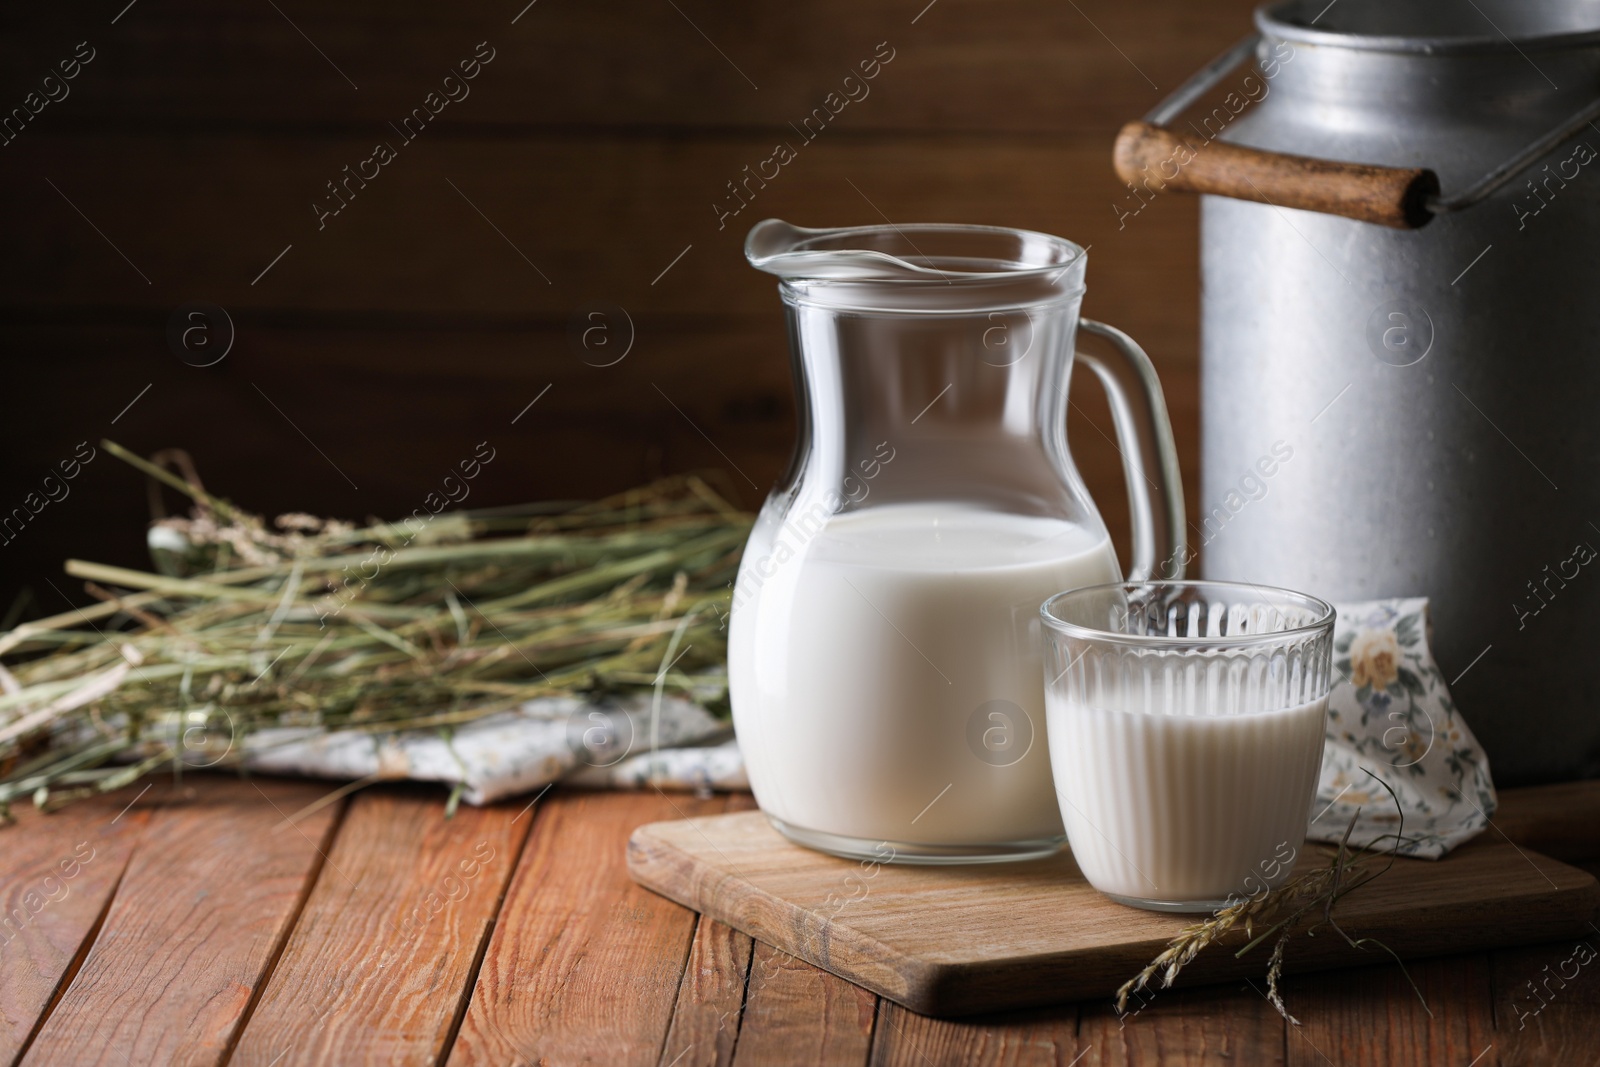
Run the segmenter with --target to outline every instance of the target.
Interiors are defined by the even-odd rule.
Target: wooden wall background
[[[467,504],[598,496],[667,472],[719,466],[752,507],[781,470],[792,441],[792,397],[781,312],[770,279],[747,268],[739,251],[748,225],[770,215],[809,225],[955,220],[1045,229],[1092,246],[1086,312],[1129,330],[1151,351],[1165,384],[1193,501],[1197,451],[1197,207],[1166,197],[1120,228],[1113,205],[1124,193],[1109,165],[1112,135],[1248,29],[1250,3],[1173,0],[800,0],[756,4],[717,0],[403,2],[100,0],[10,7],[0,19],[0,108],[9,113],[84,41],[95,57],[0,150],[0,350],[6,354],[0,425],[0,513],[17,506],[79,442],[109,436],[144,453],[175,446],[193,453],[209,487],[267,515],[293,509],[357,518],[406,514],[485,438],[497,451]],[[142,564],[146,504],[143,480],[104,453],[0,551],[0,611],[25,586],[47,612],[80,595],[58,571],[66,555]],[[724,229],[712,208],[744,166],[760,159],[884,41],[895,56],[855,101]],[[406,115],[482,42],[495,53],[478,77],[320,232],[312,205]],[[1119,538],[1126,529],[1124,492],[1105,407],[1092,383],[1080,383],[1071,437],[1085,476]],[[230,354],[214,367],[190,367],[168,347],[168,317],[191,301],[225,307],[237,334]],[[568,340],[573,312],[592,301],[625,307],[637,336],[628,357],[613,367],[588,366]]]

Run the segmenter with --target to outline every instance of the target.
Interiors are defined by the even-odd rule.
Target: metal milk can
[[[1116,169],[1130,187],[1129,216],[1166,190],[1202,193],[1202,499],[1189,531],[1207,577],[1274,583],[1338,600],[1424,595],[1432,600],[1436,655],[1501,784],[1600,775],[1600,470],[1600,4],[1589,0],[1296,0],[1258,8],[1255,33],[1223,55],[1117,140]]]

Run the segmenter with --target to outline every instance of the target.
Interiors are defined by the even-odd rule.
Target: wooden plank
[[[1092,1049],[1083,1061],[1083,1067],[1100,1067],[1154,1063],[1200,1067],[1229,1064],[1271,1067],[1285,1062],[1285,1022],[1262,994],[1263,983],[1259,975],[1248,983],[1236,983],[1201,989],[1160,990],[1143,1002],[1135,998],[1127,1015],[1119,1018],[1106,996],[1084,1004],[1078,1039]]]
[[[554,793],[539,804],[537,820],[506,897],[449,1062],[452,1066],[527,1062],[655,1065],[666,1037],[695,926],[694,914],[629,882],[624,859],[626,838],[638,824],[667,815],[693,815],[722,809],[726,800],[654,793]]]
[[[264,981],[320,868],[341,807],[335,803],[287,827],[284,819],[328,792],[325,784],[207,776],[191,782],[194,799],[153,812],[88,956],[22,1061],[26,1065],[220,1064],[224,1062],[255,993]]]
[[[1287,1049],[1289,1067],[1325,1067],[1329,1062],[1345,1067],[1401,1067],[1452,1064],[1488,1067],[1496,1061],[1482,1053],[1496,1042],[1490,999],[1488,956],[1470,955],[1408,964],[1408,969],[1428,1004],[1426,1009],[1395,964],[1287,980],[1283,991],[1287,1008],[1303,1025],[1289,1028]]]
[[[919,1015],[887,1000],[880,1002],[871,1060],[873,1067],[952,1067],[1061,1067],[1093,1064],[1094,1045],[1078,1035],[1079,1007],[1073,1005],[957,1020],[942,1020]]]
[[[1492,953],[1494,1033],[1494,1053],[1484,1058],[1484,1064],[1505,1067],[1591,1067],[1600,1049],[1600,929],[1594,929],[1578,939]]]
[[[719,922],[703,917],[698,920],[687,964],[682,977],[668,1035],[657,1064],[681,1067],[726,1067],[731,1061],[740,1029],[754,945],[750,937]]]
[[[477,808],[462,806],[451,819],[444,818],[444,796],[438,788],[398,787],[369,791],[353,799],[323,873],[307,902],[230,1062],[245,1067],[285,1062],[354,1063],[437,1063],[445,1052],[471,986],[483,946],[533,819],[523,803]]]
[[[240,332],[249,332],[251,309],[301,309],[372,327],[379,315],[450,318],[450,325],[494,318],[517,329],[537,321],[563,330],[587,300],[621,305],[647,333],[654,316],[780,316],[772,278],[748,267],[741,250],[745,234],[759,219],[775,216],[812,226],[951,220],[1051,231],[1090,246],[1086,311],[1130,332],[1162,359],[1197,362],[1198,281],[1197,200],[1179,195],[1160,197],[1137,216],[1121,219],[1114,207],[1129,195],[1111,170],[1108,140],[930,134],[881,139],[819,136],[765,184],[735,199],[727,184],[775,153],[772,135],[748,133],[710,140],[550,133],[528,138],[449,138],[407,147],[333,217],[319,219],[314,200],[338,206],[325,185],[371,153],[378,131],[333,138],[100,134],[70,135],[44,131],[6,147],[10,165],[0,172],[0,195],[23,224],[8,233],[13,253],[0,262],[3,307],[31,318],[87,307],[159,312],[157,323],[197,296],[229,309]],[[233,234],[229,241],[172,240],[175,225],[187,232]],[[125,261],[83,217],[113,238]],[[208,179],[198,188],[191,178],[201,166]]]
[[[756,943],[748,993],[733,1062],[738,1067],[825,1064],[866,1064],[870,1047],[878,998],[872,993],[767,944]]]
[[[524,3],[280,5],[293,24],[267,4],[219,9],[200,0],[177,0],[130,13],[109,29],[104,11],[79,2],[8,11],[0,58],[4,99],[19,101],[86,33],[100,49],[61,105],[49,105],[39,123],[341,123],[379,126],[402,118],[486,37],[497,56],[468,87],[471,95],[446,107],[439,121],[451,125],[658,125],[697,131],[798,123],[832,91],[863,89],[841,83],[887,39],[896,57],[837,120],[852,130],[946,128],[1063,131],[1107,129],[1147,111],[1158,97],[1249,30],[1250,0],[1195,5],[1176,0],[1152,0],[1135,8],[1109,0],[1080,0],[1075,6],[1028,0],[998,6],[978,0],[944,0],[921,15],[922,3],[868,8],[838,0],[743,6],[699,0],[677,5],[625,0],[598,11],[585,5],[540,4],[523,12]]]
[[[39,1025],[48,1005],[82,961],[148,818],[151,796],[142,786],[137,786],[106,796],[82,800],[50,815],[42,815],[30,804],[21,801],[14,806],[17,824],[0,830],[0,851],[6,868],[0,875],[0,1064],[12,1064]]]
[[[741,1021],[753,950],[752,938],[719,922],[700,916],[696,924],[694,939],[678,992],[670,1028],[658,1063],[664,1067],[727,1067],[731,1060]],[[755,809],[755,799],[746,792],[728,795],[725,809],[735,811]]]
[[[758,812],[643,826],[629,841],[629,867],[635,879],[685,904],[927,1015],[955,1015],[1107,995],[1158,953],[1192,918],[1128,909],[1104,898],[1089,886],[1067,853],[1027,864],[939,868],[881,865],[864,875],[857,864],[799,848],[782,839]],[[1440,861],[1399,860],[1387,873],[1341,903],[1339,916],[1347,931],[1383,941],[1405,957],[1544,940],[1584,929],[1600,897],[1594,876],[1510,845],[1480,838]],[[1368,958],[1336,938],[1301,939],[1288,961],[1295,970],[1347,966]],[[1197,984],[1259,973],[1262,952],[1242,960],[1213,950],[1185,969],[1184,980]],[[1300,869],[1328,862],[1319,850],[1303,850]]]
[[[1499,791],[1500,806],[1494,817],[1490,834],[1501,834],[1524,847],[1569,863],[1580,863],[1600,859],[1600,781],[1591,780],[1504,790]]]

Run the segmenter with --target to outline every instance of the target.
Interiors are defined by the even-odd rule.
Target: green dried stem
[[[240,521],[246,518],[245,513],[239,512],[229,503],[180,478],[164,468],[143,458],[108,439],[102,439],[101,446],[108,452],[158,481],[190,497],[196,504],[213,512],[224,521]]]
[[[380,732],[453,727],[542,696],[671,690],[723,705],[726,612],[737,556],[752,522],[697,477],[677,477],[589,504],[439,513],[427,520],[357,527],[303,515],[283,516],[273,531],[264,521],[109,442],[105,450],[196,501],[191,518],[159,520],[186,548],[157,554],[156,572],[74,560],[65,565],[102,602],[17,626],[0,636],[0,819],[17,797],[32,796],[41,807],[116,787],[161,767],[184,767],[183,732],[221,733],[233,741],[222,766],[237,763],[244,739],[272,726],[307,726]],[[666,672],[667,651],[686,653]]]

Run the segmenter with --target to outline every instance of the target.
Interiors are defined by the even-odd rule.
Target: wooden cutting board
[[[635,882],[925,1015],[948,1016],[1109,996],[1196,918],[1142,911],[1113,903],[1088,886],[1068,853],[1029,863],[963,867],[872,866],[824,855],[790,844],[755,811],[642,825],[629,840],[628,865]],[[1407,958],[1593,934],[1600,890],[1593,875],[1504,841],[1479,838],[1439,861],[1401,859],[1383,876],[1342,900],[1333,916],[1352,937],[1374,937]],[[1298,935],[1290,942],[1285,970],[1302,971],[1387,961],[1381,950],[1355,951],[1325,927],[1313,937]],[[1184,970],[1181,983],[1196,984],[1265,974],[1267,948],[1235,960],[1243,935],[1211,947]],[[1301,868],[1328,863],[1321,846],[1301,849]]]

